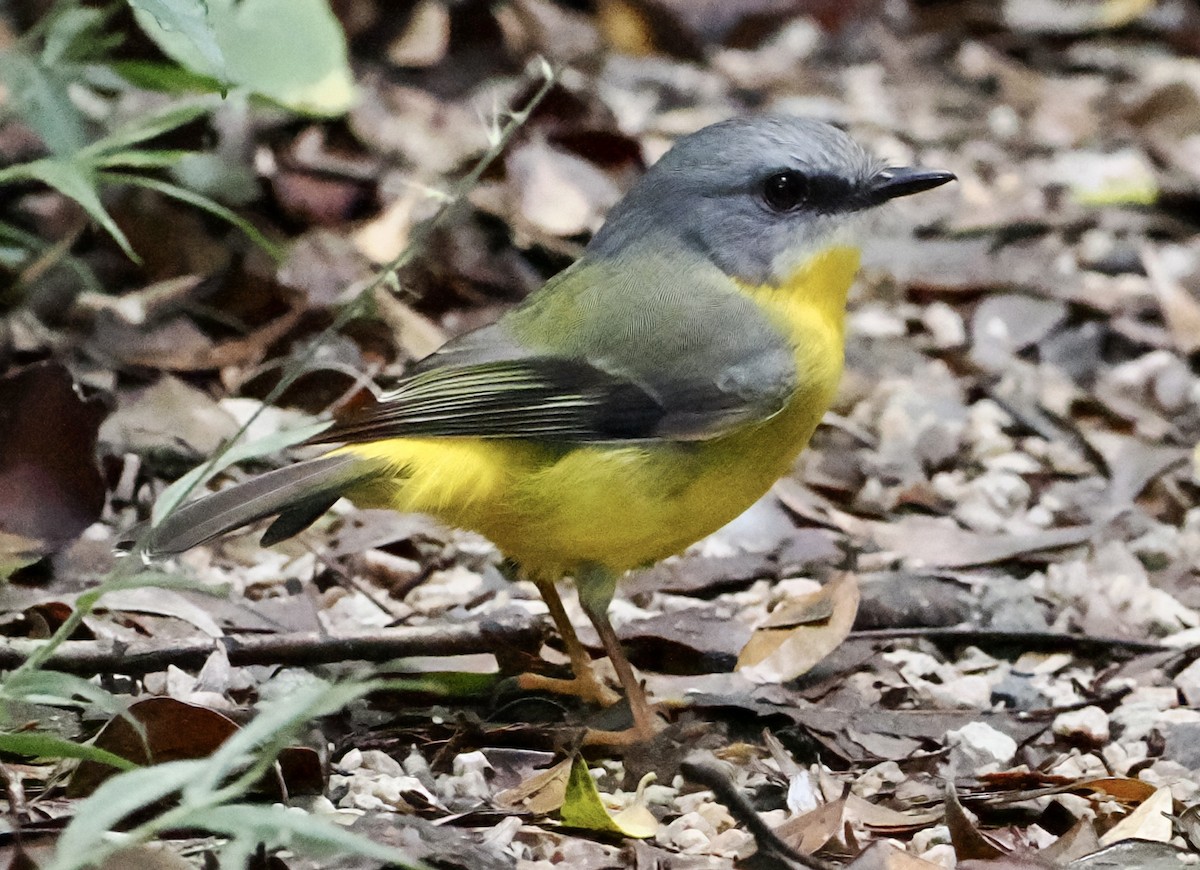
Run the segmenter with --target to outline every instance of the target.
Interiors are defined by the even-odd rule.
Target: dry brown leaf
[[[130,706],[124,715],[115,717],[108,722],[96,737],[93,745],[139,764],[157,764],[176,760],[202,758],[208,756],[239,728],[225,715],[209,709],[167,697],[151,697],[139,701]],[[68,796],[81,797],[89,795],[103,782],[117,773],[116,768],[86,760],[76,768],[67,789]],[[144,731],[144,735],[135,730],[129,719],[139,723]]]
[[[943,815],[942,809],[908,812],[903,812],[870,802],[852,793],[846,798],[845,818],[849,821],[856,822],[873,829],[885,829],[890,833],[896,833],[906,830],[913,830],[941,819]]]
[[[388,81],[378,76],[367,76],[359,83],[363,97],[351,111],[347,120],[355,136],[375,153],[404,159],[417,169],[419,179],[448,171],[488,146],[488,128],[468,105],[440,98],[425,90]]]
[[[100,440],[119,453],[136,453],[140,455],[209,456],[238,431],[238,422],[204,391],[198,389],[171,375],[164,375],[153,384],[127,399],[123,398],[117,410],[100,428]]]
[[[786,682],[804,674],[831,652],[846,638],[853,626],[859,602],[859,590],[855,574],[843,573],[836,576],[818,591],[780,606],[785,612],[777,617],[774,613],[769,616],[765,625],[757,629],[739,656],[736,669],[745,677],[753,682],[772,683]],[[814,623],[796,622],[806,614],[827,612],[829,617]],[[777,622],[787,627],[774,627]]]
[[[655,42],[652,26],[645,12],[626,0],[599,0],[597,6],[598,22],[601,32],[612,47],[623,53],[636,56],[645,56],[655,53]]]
[[[985,565],[1042,551],[1078,545],[1089,540],[1095,532],[1091,526],[1073,526],[1034,533],[1009,535],[976,533],[962,528],[954,520],[942,517],[907,516],[895,521],[869,523],[870,533],[878,545],[900,556],[913,566],[955,568]]]
[[[1158,789],[1132,812],[1099,837],[1101,846],[1107,846],[1126,839],[1146,840],[1165,843],[1173,837],[1173,825],[1170,817],[1173,811],[1173,798],[1169,788],[1163,787]]]
[[[1160,255],[1155,249],[1147,245],[1142,250],[1142,262],[1159,302],[1166,323],[1176,347],[1188,356],[1200,348],[1200,302],[1165,268]]]
[[[1047,863],[1038,853],[1033,855],[1008,855],[995,859],[972,859],[957,863],[957,870],[1058,870],[1059,865]]]
[[[374,264],[382,264],[390,262],[401,254],[408,245],[418,205],[428,198],[428,194],[416,188],[409,188],[383,208],[379,214],[366,222],[353,234],[353,241],[355,249]],[[380,286],[375,298],[390,294]]]
[[[923,746],[920,740],[873,732],[865,732],[849,727],[846,731],[846,737],[877,758],[899,760],[909,758]]]
[[[707,608],[690,608],[627,623],[621,627],[619,635],[628,655],[635,664],[643,663],[661,673],[688,674],[707,674],[716,671],[727,671],[751,633],[748,626],[731,621]]]
[[[941,866],[912,855],[887,842],[877,842],[868,848],[851,863],[847,865],[846,870],[941,870]]]
[[[620,190],[611,176],[594,164],[576,155],[551,146],[542,140],[535,140],[513,152],[506,161],[506,167],[516,194],[517,212],[529,225],[552,236],[569,237],[597,228],[606,212],[620,198]]]
[[[813,854],[820,849],[841,832],[846,802],[844,798],[829,802],[803,814],[787,820],[774,828],[774,832],[787,844],[802,854]]]
[[[141,765],[157,764],[175,760],[205,758],[239,728],[231,719],[213,710],[167,697],[149,697],[136,702],[123,715],[112,718],[95,738],[94,745]],[[322,792],[326,779],[326,772],[316,752],[307,747],[287,747],[279,755],[278,779],[274,771],[259,784],[269,792],[277,792],[280,778],[290,794],[312,794]],[[75,770],[67,787],[68,797],[83,797],[92,793],[103,782],[118,772],[115,768],[84,759]],[[143,728],[142,734],[130,723],[131,718]]]
[[[409,359],[422,359],[432,353],[446,341],[448,336],[436,323],[397,299],[394,295],[381,287],[375,292],[375,299],[378,315],[393,332],[399,346]]]
[[[1082,856],[1090,854],[1101,847],[1092,819],[1082,817],[1073,827],[1051,844],[1037,853],[1040,857],[1056,866],[1060,866]]]
[[[555,765],[532,776],[518,785],[497,794],[492,802],[497,806],[504,808],[519,808],[538,815],[548,814],[558,811],[564,803],[573,760],[568,758]]]
[[[225,633],[208,610],[182,593],[169,589],[142,588],[136,589],[115,590],[106,595],[99,608],[105,611],[144,613],[171,617],[187,622],[209,637],[221,637]]]
[[[387,58],[393,65],[404,67],[430,67],[442,61],[449,47],[451,30],[450,12],[440,0],[421,0],[413,10],[403,34],[388,47]]]
[[[1126,777],[1106,777],[1086,781],[1074,784],[1061,790],[1073,792],[1083,790],[1099,793],[1127,804],[1139,804],[1148,800],[1157,793],[1156,787],[1142,780]]]
[[[989,860],[1004,857],[1006,852],[980,831],[963,808],[952,784],[948,784],[945,803],[945,820],[956,855],[960,861],[971,859]]]
[[[105,501],[105,483],[96,460],[97,432],[108,412],[101,401],[82,397],[66,368],[55,362],[43,362],[14,370],[0,378],[0,527],[11,555],[0,560],[16,564],[29,557],[56,551],[99,518]]]
[[[1129,868],[1139,870],[1177,870],[1188,865],[1192,854],[1168,843],[1135,839],[1126,839],[1074,860],[1066,865],[1067,870],[1111,870],[1115,868]]]
[[[599,52],[601,45],[600,33],[592,16],[549,0],[516,0],[496,9],[497,22],[504,29],[505,39],[514,53],[531,54],[538,53],[553,57],[563,65],[572,65]]]

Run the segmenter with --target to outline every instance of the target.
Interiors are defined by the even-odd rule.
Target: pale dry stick
[[[233,436],[205,464],[205,471],[180,497],[181,501],[211,471],[230,448],[241,439],[265,408],[279,398],[304,371],[319,349],[341,328],[356,316],[374,291],[422,251],[436,229],[466,201],[467,194],[477,185],[483,174],[497,158],[557,81],[557,74],[545,60],[539,64],[542,84],[524,107],[511,113],[509,122],[495,133],[489,150],[443,200],[434,215],[416,227],[406,248],[377,273],[375,278],[341,309],[330,324],[309,345],[305,352],[285,367],[279,382]],[[146,542],[152,530],[148,527],[140,536],[129,554],[86,596],[80,598],[75,608],[55,633],[30,654],[8,677],[13,677],[42,667],[55,651],[80,625],[102,595],[112,587],[125,581],[138,570],[147,557]]]

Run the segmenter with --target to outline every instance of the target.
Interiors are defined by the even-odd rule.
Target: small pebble
[[[968,774],[986,765],[1008,765],[1015,757],[1018,747],[1016,741],[1006,734],[983,722],[971,722],[960,729],[947,731],[945,737],[947,743],[951,748],[951,759],[957,763],[959,772]]]
[[[1088,706],[1081,709],[1062,713],[1055,718],[1052,727],[1053,733],[1067,738],[1082,739],[1095,744],[1105,743],[1110,737],[1109,717],[1105,711],[1095,706]]]

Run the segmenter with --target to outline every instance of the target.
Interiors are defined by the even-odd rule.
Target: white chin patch
[[[794,245],[774,258],[772,262],[772,280],[777,283],[786,280],[812,256],[831,247],[859,247],[864,215],[863,211],[820,219],[820,225],[806,227],[809,232]]]

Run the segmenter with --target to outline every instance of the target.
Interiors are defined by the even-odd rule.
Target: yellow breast
[[[616,447],[599,444],[565,451],[531,442],[469,439],[398,439],[344,448],[366,457],[387,459],[396,472],[351,495],[362,506],[384,506],[403,511],[433,513],[451,524],[481,532],[531,572],[551,576],[567,573],[584,562],[596,562],[620,571],[648,564],[677,552],[734,519],[788,471],[832,401],[843,366],[845,298],[860,262],[857,248],[836,247],[810,258],[778,287],[743,287],[794,343],[798,386],[789,404],[770,420],[711,441],[695,443],[663,442]]]

